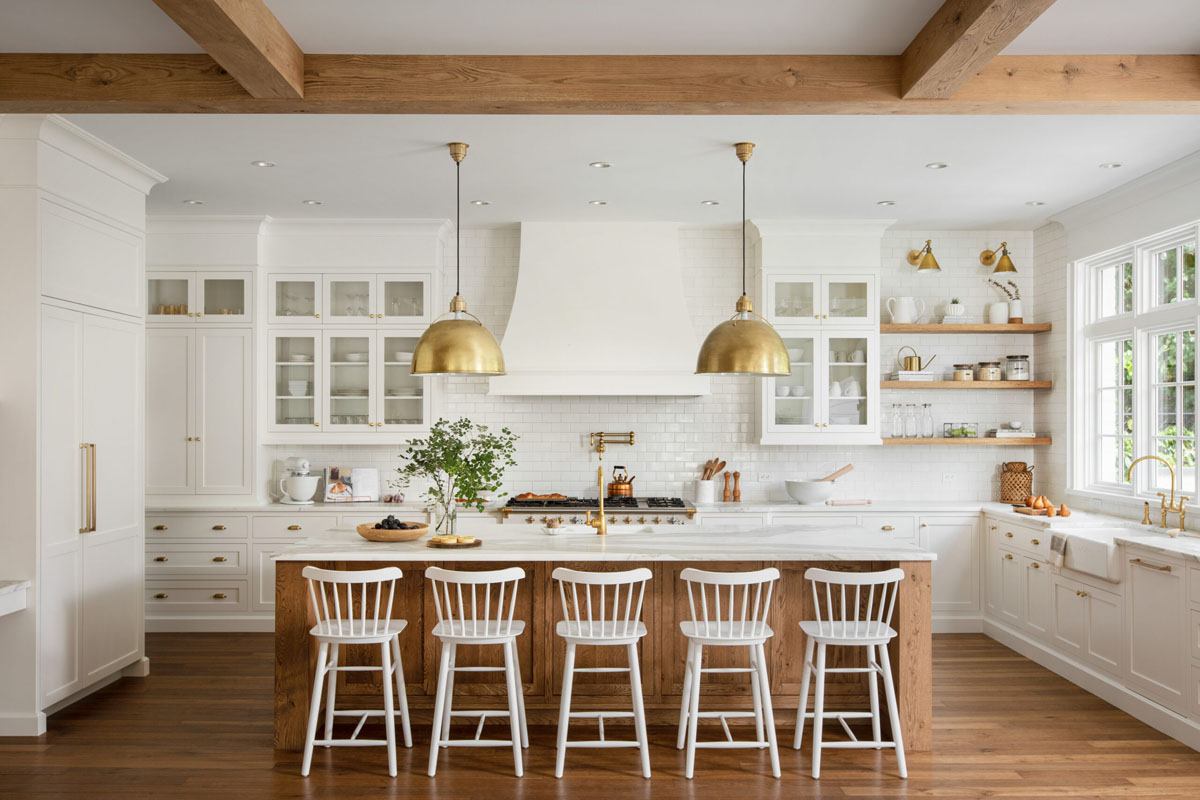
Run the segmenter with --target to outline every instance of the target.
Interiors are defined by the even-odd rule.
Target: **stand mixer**
[[[311,468],[309,460],[299,457],[287,457],[285,461],[285,469],[288,474],[280,482],[281,500],[282,504],[299,505],[313,504],[313,497],[317,489],[319,476],[310,475]]]

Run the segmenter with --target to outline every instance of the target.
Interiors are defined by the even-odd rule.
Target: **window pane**
[[[1181,381],[1195,381],[1195,331],[1185,331],[1180,334],[1179,341],[1179,360],[1182,373]]]
[[[1157,407],[1155,433],[1159,436],[1177,436],[1176,426],[1177,422],[1176,409],[1176,399],[1177,387],[1158,387],[1156,409]]]
[[[1162,305],[1174,302],[1178,299],[1178,273],[1177,250],[1171,249],[1157,253],[1154,257],[1155,280],[1157,295],[1157,305]]]
[[[1195,299],[1196,295],[1195,252],[1195,244],[1188,244],[1181,247],[1182,255],[1182,268],[1183,290],[1182,295],[1184,299]]]
[[[1196,395],[1194,386],[1186,386],[1182,388],[1181,427],[1180,435],[1186,437],[1194,437],[1195,433]]]
[[[1121,371],[1122,373],[1122,384],[1131,386],[1133,382],[1133,339],[1124,340],[1123,347],[1123,354]]]
[[[1133,308],[1133,263],[1131,261],[1123,263],[1122,270],[1123,310],[1126,312],[1132,312]]]
[[[1124,420],[1124,413],[1122,405],[1124,391],[1108,389],[1099,391],[1100,404],[1098,420],[1099,420],[1099,432],[1103,435],[1119,435],[1122,431]]]
[[[1099,269],[1096,274],[1099,305],[1099,317],[1103,318],[1116,315],[1120,308],[1119,302],[1118,269],[1115,265]]]
[[[1170,333],[1154,337],[1155,347],[1156,366],[1157,382],[1164,383],[1174,382],[1176,373],[1176,334]]]

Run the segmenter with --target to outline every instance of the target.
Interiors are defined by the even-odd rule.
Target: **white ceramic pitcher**
[[[923,300],[912,297],[891,297],[885,302],[893,323],[906,324],[916,323],[920,317],[924,315],[927,306]]]

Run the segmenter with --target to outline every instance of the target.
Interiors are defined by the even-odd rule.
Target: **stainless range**
[[[613,497],[604,500],[609,525],[634,524],[687,524],[694,521],[696,510],[680,498],[666,497]],[[502,521],[515,523],[544,524],[553,519],[565,524],[583,524],[586,512],[599,510],[599,501],[594,498],[563,497],[559,498],[511,498],[500,511]]]

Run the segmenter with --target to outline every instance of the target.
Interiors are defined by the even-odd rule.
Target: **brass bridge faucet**
[[[598,432],[589,434],[589,445],[595,447],[601,462],[608,443],[633,445],[635,435],[633,431],[625,433],[612,433]],[[585,512],[585,524],[596,529],[597,535],[607,535],[607,519],[605,515],[604,496],[603,467],[602,463],[598,466],[597,479],[599,506],[598,517],[594,520],[590,509]]]
[[[1127,471],[1126,480],[1130,480],[1133,467],[1144,460],[1157,460],[1167,467],[1171,477],[1171,487],[1169,503],[1165,494],[1161,492],[1156,493],[1160,497],[1161,523],[1163,529],[1167,527],[1168,513],[1177,513],[1181,530],[1185,529],[1186,511],[1185,504],[1189,497],[1181,495],[1176,499],[1175,491],[1176,479],[1175,472],[1169,462],[1157,455],[1147,455],[1135,459],[1130,465]],[[1145,525],[1152,524],[1149,516],[1148,503],[1141,523]]]

